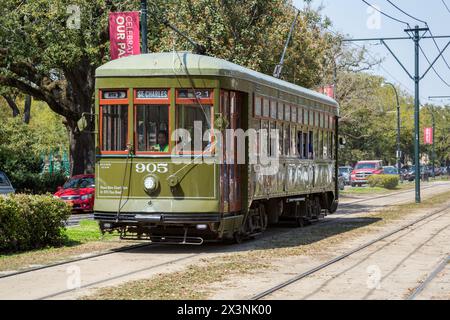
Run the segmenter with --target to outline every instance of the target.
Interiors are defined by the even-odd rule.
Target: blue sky
[[[313,0],[312,4],[314,8],[324,5],[323,13],[330,18],[333,23],[332,30],[347,34],[351,38],[373,38],[406,36],[404,24],[392,20],[384,16],[379,17],[361,0]],[[390,0],[396,5],[411,15],[427,22],[433,35],[450,35],[450,14],[445,7],[442,0]],[[411,94],[414,92],[414,83],[390,54],[385,47],[374,42],[367,42],[368,48],[371,54],[376,57],[385,59],[380,67],[375,67],[372,72],[385,76],[389,81],[399,85]],[[429,96],[450,95],[450,87],[443,83],[431,69],[422,81],[420,89],[421,103],[426,103]],[[414,68],[414,48],[412,40],[388,41],[390,46],[409,71],[413,74]],[[412,26],[422,24],[398,11],[385,0],[365,0],[371,4],[378,6],[380,10],[400,20],[407,22]],[[420,42],[425,53],[432,62],[438,54],[438,50],[431,39],[425,39]],[[449,69],[441,58],[434,66],[445,81],[450,85],[450,67]],[[421,74],[425,71],[429,64],[421,54],[420,60]],[[444,47],[450,39],[436,39],[440,48]],[[294,4],[299,8],[303,8],[304,4],[303,0],[293,0]],[[444,54],[450,66],[450,46]],[[450,9],[450,0],[444,0],[447,4]],[[438,100],[433,102],[441,104]]]

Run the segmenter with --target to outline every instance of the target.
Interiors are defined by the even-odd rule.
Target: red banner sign
[[[330,97],[330,98],[334,98],[334,85],[330,85],[328,86],[320,87],[318,90],[318,92],[326,95]]]
[[[424,128],[424,144],[433,144],[433,129],[431,128]]]
[[[139,21],[139,12],[113,12],[109,14],[110,47],[110,55],[112,60],[132,55],[140,54],[140,44]]]

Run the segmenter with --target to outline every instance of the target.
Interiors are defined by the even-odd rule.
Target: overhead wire
[[[408,27],[410,26],[408,22],[404,21],[401,20],[394,17],[390,15],[385,13],[375,6],[371,4],[365,0],[360,0],[363,2],[367,5],[371,7],[378,12],[383,15],[397,22],[407,25]]]
[[[450,13],[450,9],[444,0],[441,0],[445,7],[448,12]]]
[[[440,54],[441,50],[427,22],[412,15],[401,8],[394,3],[390,0],[386,0],[386,1],[399,11],[404,14],[413,19],[419,22],[424,24],[428,28],[428,32],[430,33],[432,41],[433,41]],[[441,81],[446,85],[450,87],[450,86],[437,71],[435,67],[433,66],[432,68],[434,72]],[[419,47],[421,51],[425,58],[428,62],[431,65],[430,61],[426,55],[422,47],[419,44]],[[442,55],[441,57],[444,62],[449,70],[450,70],[450,66],[445,57]]]
[[[413,19],[424,24],[426,24],[428,23],[424,21],[415,17],[410,14],[406,12],[391,1],[389,0],[385,0],[395,8],[404,14]]]
[[[432,69],[437,76],[443,83],[449,87],[450,87],[450,84],[444,80],[440,74],[437,71],[434,66],[431,66]],[[421,52],[429,64],[431,65],[431,62],[425,53],[422,47],[419,44],[419,48]]]

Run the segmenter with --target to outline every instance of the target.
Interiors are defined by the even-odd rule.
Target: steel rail
[[[72,259],[50,264],[18,271],[6,274],[0,275],[0,279],[6,278],[32,272],[46,269],[72,263],[91,259],[108,255],[116,253],[124,252],[145,247],[154,246],[163,246],[163,244],[155,243],[145,243],[143,244],[139,244],[117,248],[84,257]],[[387,197],[407,193],[413,190],[406,190],[401,192],[396,193],[392,193],[373,198],[367,199],[363,199],[355,201],[348,203],[340,204],[339,207],[347,207],[353,204],[366,202],[378,199]],[[264,234],[262,238],[263,240],[267,236],[273,236],[270,234]],[[437,185],[433,185],[422,188],[425,189],[431,188]],[[285,232],[288,233],[293,231],[291,230]],[[323,223],[327,223],[331,221],[321,222]],[[338,222],[338,217],[335,222]]]
[[[145,244],[140,244],[123,247],[106,251],[96,254],[84,257],[63,261],[56,263],[41,266],[27,269],[11,273],[0,275],[0,279],[6,278],[23,274],[36,271],[50,268],[59,266],[76,262],[82,261],[99,257],[108,255],[132,250],[153,245],[154,246],[156,245],[153,243],[143,243]]]
[[[441,273],[450,262],[450,255],[449,255],[439,263],[436,267],[422,283],[408,296],[407,300],[414,300],[417,296],[421,294],[426,287],[435,279],[437,275]]]
[[[446,206],[446,207],[438,210],[430,214],[423,216],[404,226],[398,228],[388,233],[366,243],[350,251],[332,259],[318,266],[300,274],[286,281],[275,286],[256,295],[251,298],[251,300],[259,300],[272,294],[294,283],[315,273],[348,257],[373,245],[414,225],[438,214],[448,210],[450,206]]]

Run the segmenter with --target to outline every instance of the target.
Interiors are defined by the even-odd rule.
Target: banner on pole
[[[424,128],[424,144],[429,144],[429,145],[433,144],[433,128]]]
[[[328,96],[328,97],[333,98],[334,98],[334,85],[327,85],[329,86],[325,86],[321,87],[317,90],[318,92]]]
[[[111,12],[109,15],[110,47],[110,54],[111,60],[113,60],[131,55],[140,54],[140,40],[139,17],[139,12]]]

